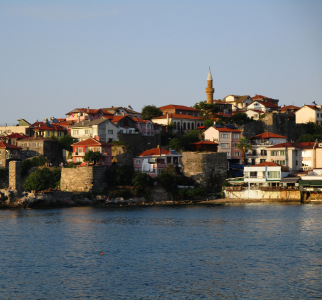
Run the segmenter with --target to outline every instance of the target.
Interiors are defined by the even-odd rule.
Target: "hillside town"
[[[285,191],[302,191],[301,197],[310,198],[312,194],[321,195],[322,187],[322,106],[313,101],[300,107],[291,104],[280,106],[280,100],[261,95],[228,95],[222,99],[214,99],[214,90],[212,75],[209,68],[207,80],[206,94],[207,100],[198,102],[193,106],[185,106],[183,102],[161,106],[153,105],[145,106],[140,113],[130,106],[124,107],[108,105],[100,108],[94,107],[74,108],[55,117],[47,117],[42,120],[26,120],[23,115],[14,126],[0,125],[0,169],[7,169],[11,161],[24,161],[39,157],[46,158],[46,167],[70,168],[83,171],[90,166],[100,166],[107,170],[114,167],[128,167],[136,173],[143,173],[155,181],[165,172],[171,172],[185,179],[181,186],[196,185],[209,193],[223,189],[222,197],[240,199],[280,198],[281,192],[278,196],[271,193]],[[94,184],[84,189],[85,184],[67,179],[62,177],[59,187],[50,187],[68,191],[92,191]],[[107,178],[106,186],[110,186],[113,178]]]

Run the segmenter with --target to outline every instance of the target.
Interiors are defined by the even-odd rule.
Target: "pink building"
[[[235,163],[240,163],[242,158],[241,152],[235,146],[239,141],[241,137],[241,131],[233,126],[229,126],[230,128],[219,126],[214,125],[208,128],[204,133],[204,137],[206,141],[218,142],[218,152],[227,152],[227,158],[230,162]]]
[[[85,152],[86,154],[90,149],[94,152],[100,152],[102,155],[101,159],[98,164],[106,165],[110,166],[112,161],[112,154],[111,147],[112,145],[105,142],[102,142],[96,139],[92,138],[85,140],[72,144],[73,148],[73,161],[74,163],[79,162],[83,163],[80,165],[87,165],[84,161]]]
[[[154,123],[153,122],[149,120],[145,120],[134,117],[131,119],[136,122],[135,126],[142,135],[149,136],[153,136],[157,133],[160,133],[162,130],[162,125]]]
[[[133,158],[133,163],[135,171],[140,172],[144,172],[154,178],[159,174],[166,168],[169,163],[176,167],[179,163],[179,159],[183,155],[179,155],[176,151],[172,150],[171,151],[159,148],[152,148],[154,149],[147,150],[141,153]]]

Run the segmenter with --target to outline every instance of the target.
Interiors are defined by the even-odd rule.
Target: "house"
[[[140,118],[133,117],[132,119],[135,123],[136,128],[138,132],[139,132],[143,135],[148,136],[154,136],[156,132],[155,131],[155,127],[152,121],[148,120],[138,119]],[[160,131],[157,131],[157,133],[161,132],[162,129],[162,127]]]
[[[67,134],[67,130],[63,127],[54,123],[45,122],[43,125],[39,124],[38,126],[33,126],[32,129],[35,134],[42,137],[49,138],[54,137],[59,138]]]
[[[287,168],[273,162],[264,162],[251,166],[244,166],[244,182],[249,185],[255,185],[259,187],[264,186],[278,186],[282,178],[287,177],[289,173]]]
[[[287,142],[287,137],[279,135],[270,132],[266,132],[261,134],[260,134],[249,138],[250,141],[252,145],[252,150],[247,150],[249,151],[245,153],[246,155],[246,162],[251,165],[253,165],[267,161],[267,147],[278,144]]]
[[[222,99],[222,102],[233,105],[232,106],[232,111],[239,110],[245,110],[249,104],[250,104],[253,102],[252,98],[248,95],[241,96],[235,95],[229,95]]]
[[[132,134],[136,133],[136,122],[128,115],[118,115],[120,116],[116,116],[108,117],[111,122],[117,127],[118,132],[128,134]]]
[[[99,164],[110,166],[112,162],[112,154],[111,147],[112,145],[102,141],[97,140],[93,138],[90,138],[85,140],[75,143],[71,145],[73,148],[73,160],[74,164],[79,162],[84,164],[81,165],[87,165],[84,161],[84,157],[87,152],[91,150],[91,151],[96,152],[100,152],[102,155],[101,160],[100,158]]]
[[[144,172],[154,178],[163,171],[163,169],[167,168],[168,164],[171,164],[176,167],[179,165],[179,159],[183,155],[179,155],[176,151],[172,150],[167,150],[160,148],[155,148],[144,151],[133,158],[133,163],[135,171],[140,172]]]
[[[277,107],[278,105],[279,99],[275,99],[271,98],[261,95],[254,94],[256,95],[253,97],[252,98],[253,101],[260,100],[258,101],[266,102],[270,102],[276,105]]]
[[[289,115],[290,116],[295,116],[295,112],[299,110],[301,107],[296,106],[292,105],[285,106],[284,104],[284,106],[279,108],[279,112],[285,114]]]
[[[302,147],[301,143],[295,142],[287,142],[285,143],[280,143],[266,148],[267,154],[267,162],[273,162],[280,165],[288,167],[290,170],[290,172],[298,171],[301,169],[302,155],[301,151]]]
[[[245,112],[248,118],[253,118],[255,120],[259,120],[261,115],[265,114],[264,113],[263,111],[259,110],[258,110],[249,109]]]
[[[18,133],[22,135],[29,136],[33,135],[32,134],[32,132],[31,127],[29,123],[23,119],[19,119],[19,125],[7,126],[7,124],[4,125],[6,126],[0,126],[0,137],[9,135],[13,133]]]
[[[8,167],[10,159],[11,160],[20,160],[21,158],[21,147],[17,147],[19,146],[9,144],[2,141],[0,141],[0,168],[3,168]]]
[[[295,111],[295,121],[297,124],[304,123],[312,122],[322,125],[322,111],[321,106],[315,105],[307,105],[303,104],[303,105],[299,110]]]
[[[92,109],[88,108],[77,108],[65,114],[67,117],[66,116],[66,121],[71,121],[78,122],[78,123],[84,120],[94,120],[103,117],[113,116],[113,114],[103,109]]]
[[[190,143],[190,150],[193,151],[199,151],[204,152],[202,151],[209,152],[218,152],[218,143],[217,143],[210,141],[199,141],[201,142]]]
[[[13,145],[17,145],[17,141],[23,139],[28,138],[28,136],[22,135],[18,133],[13,133],[11,134],[10,134],[6,136],[0,137],[0,140],[4,141],[5,143]]]
[[[17,146],[22,148],[21,154],[24,158],[28,158],[36,156],[42,156],[47,157],[49,163],[57,167],[63,160],[62,155],[62,151],[59,147],[57,141],[39,136],[36,137],[30,137],[19,140],[16,141]]]
[[[259,100],[255,100],[254,102],[248,105],[247,110],[251,110],[260,111],[264,113],[271,112],[275,111],[278,112],[279,108],[276,104],[273,103],[268,101],[268,102],[263,101]]]
[[[322,141],[320,142],[303,142],[299,143],[301,146],[301,151],[302,163],[301,161],[302,170],[311,170],[315,169],[322,168]]]
[[[240,163],[242,156],[241,152],[235,147],[241,137],[241,131],[236,128],[235,126],[231,125],[226,125],[224,128],[220,125],[213,125],[207,129],[204,133],[204,137],[205,141],[210,141],[218,143],[218,152],[223,152],[227,153],[227,159],[232,163]]]
[[[163,125],[168,125],[172,124],[173,126],[173,130],[172,128],[173,133],[176,133],[181,131],[194,130],[203,125],[204,121],[204,120],[199,117],[191,116],[193,115],[167,113],[165,115],[152,119],[153,122],[156,123]]]
[[[197,117],[199,116],[199,111],[191,107],[189,107],[181,105],[175,105],[172,104],[168,105],[160,107],[159,108],[165,115],[166,113],[173,114],[180,114],[189,115]]]
[[[142,113],[141,113],[134,111],[130,105],[126,106],[128,107],[115,107],[113,106],[109,108],[103,108],[103,110],[116,116],[127,115],[131,117],[135,117],[141,119],[142,117]]]
[[[84,120],[79,123],[75,123],[74,125],[70,127],[71,132],[71,136],[77,140],[75,141],[80,141],[85,140],[91,137],[99,136],[101,142],[110,142],[118,140],[118,136],[117,135],[118,131],[118,127],[108,119],[102,116],[101,118],[93,120]]]

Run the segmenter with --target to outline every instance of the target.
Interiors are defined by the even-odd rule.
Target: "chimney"
[[[82,123],[82,125],[85,125],[85,120],[83,120]]]
[[[87,111],[89,114],[90,110],[89,106],[88,105]]]
[[[100,137],[99,136],[95,136],[94,139],[98,141],[100,141]]]

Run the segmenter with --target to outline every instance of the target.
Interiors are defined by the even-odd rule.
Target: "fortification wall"
[[[63,168],[61,175],[61,189],[67,191],[90,192],[88,191],[95,192],[102,192],[107,186],[106,169],[108,168],[105,166],[82,166],[84,167],[70,168]]]
[[[193,152],[183,152],[181,161],[180,161],[184,175],[191,177],[199,183],[200,183],[202,187],[211,189],[217,186],[221,186],[224,181],[227,177],[227,170],[228,166],[226,153],[210,153],[203,152],[199,153]]]

